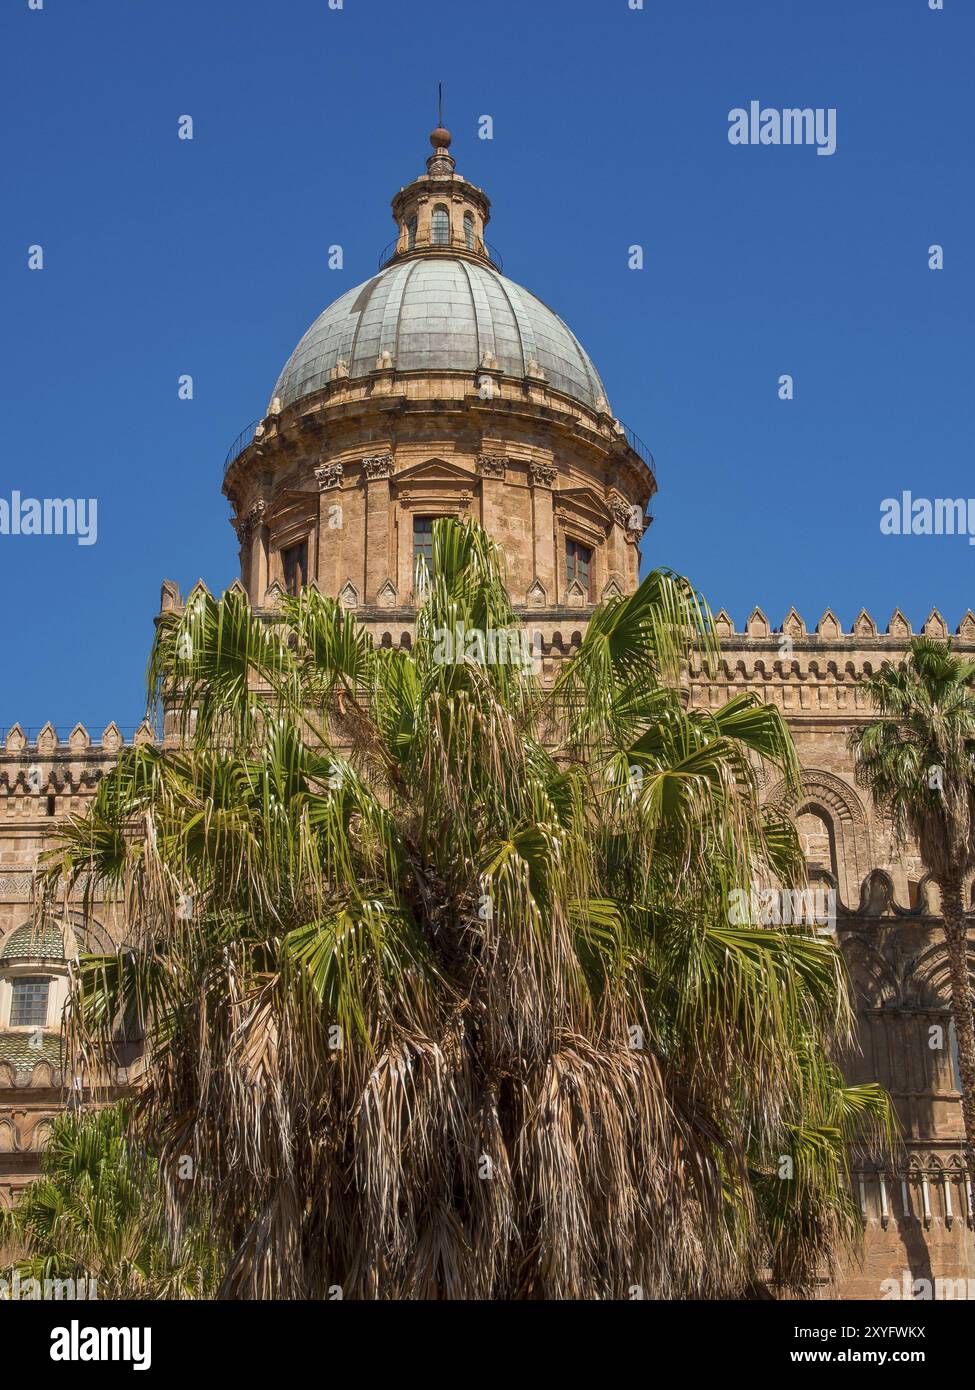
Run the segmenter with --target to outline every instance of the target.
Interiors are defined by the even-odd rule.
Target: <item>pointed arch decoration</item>
[[[873,851],[869,820],[863,803],[855,789],[835,775],[822,769],[804,768],[802,772],[803,786],[799,797],[791,803],[785,782],[780,780],[772,789],[767,798],[768,803],[791,811],[794,817],[809,812],[821,818],[826,825],[835,855],[838,885],[841,898],[846,902],[856,902],[862,879],[873,862]]]

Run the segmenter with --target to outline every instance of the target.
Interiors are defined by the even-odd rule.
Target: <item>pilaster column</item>
[[[533,462],[529,466],[529,479],[532,501],[532,547],[534,574],[544,587],[550,605],[561,601],[557,585],[558,566],[555,551],[556,542],[553,489],[558,476],[557,466]]]
[[[391,497],[390,480],[393,469],[392,455],[388,453],[363,458],[362,467],[366,479],[365,584],[364,604],[377,604],[379,590],[388,576],[390,565],[390,505]]]
[[[342,463],[337,461],[323,461],[313,469],[319,489],[318,526],[318,548],[314,572],[321,590],[327,594],[335,597],[343,580],[339,575],[338,567],[346,521],[341,490],[344,472]]]
[[[239,539],[242,575],[242,580],[252,604],[256,606],[262,603],[268,580],[267,552],[265,519],[267,507],[263,499],[257,499],[244,515],[233,523]]]
[[[476,471],[481,480],[481,524],[490,536],[497,538],[501,533],[500,521],[502,514],[506,472],[508,461],[505,455],[481,454],[476,458]]]

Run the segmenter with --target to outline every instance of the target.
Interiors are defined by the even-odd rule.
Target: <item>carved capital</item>
[[[368,480],[379,480],[391,477],[393,470],[393,459],[391,454],[387,453],[382,455],[368,456],[362,460],[363,471]]]
[[[529,477],[531,486],[553,488],[558,476],[557,466],[534,462],[529,465]]]
[[[331,462],[323,462],[314,467],[314,472],[320,491],[341,487],[343,479],[343,466],[341,462],[333,461]]]
[[[609,505],[615,521],[624,531],[627,539],[637,543],[642,536],[646,528],[646,523],[642,507],[638,504],[632,504],[628,502],[620,495],[616,494],[611,497]]]
[[[259,499],[252,504],[243,517],[232,518],[231,522],[237,534],[241,547],[247,546],[255,530],[264,524],[267,512],[267,504],[263,499]]]
[[[499,455],[483,455],[477,455],[476,464],[476,470],[479,476],[497,478],[502,480],[505,478],[508,461],[507,456]]]

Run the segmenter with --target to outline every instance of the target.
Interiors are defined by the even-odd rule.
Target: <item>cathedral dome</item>
[[[352,378],[367,376],[387,352],[395,371],[475,371],[488,366],[510,377],[543,376],[548,385],[592,409],[607,410],[604,388],[594,364],[566,324],[538,298],[501,274],[485,259],[434,252],[425,254],[415,252],[391,263],[372,279],[346,292],[323,312],[304,335],[280,375],[274,393],[283,409],[326,387],[337,371]]]
[[[22,959],[45,959],[63,961],[67,958],[64,933],[57,925],[46,919],[40,926],[28,921],[7,934],[0,943],[0,962],[6,963]]]

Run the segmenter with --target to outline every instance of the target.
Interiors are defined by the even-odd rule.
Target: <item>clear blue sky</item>
[[[741,623],[756,602],[778,624],[792,603],[812,626],[828,604],[847,626],[863,604],[883,626],[896,605],[918,625],[935,604],[954,627],[975,597],[975,550],[962,537],[881,537],[880,500],[905,489],[933,498],[973,494],[973,213],[971,78],[975,7],[963,0],[931,13],[927,0],[649,0],[635,13],[625,0],[346,0],[340,12],[318,0],[51,0],[5,0],[0,21],[0,105],[4,149],[0,253],[1,495],[97,497],[99,541],[0,536],[0,589],[4,617],[0,725],[137,723],[144,705],[144,669],[163,577],[222,588],[236,575],[236,544],[220,488],[223,457],[239,430],[264,411],[277,373],[305,328],[328,302],[371,275],[393,230],[388,198],[422,169],[441,77],[459,170],[486,189],[495,204],[489,237],[503,252],[506,270],[565,317],[600,367],[614,410],[656,453],[660,491],[646,559],[682,570]],[[728,144],[728,111],[749,104],[837,108],[837,152]],[[927,269],[929,244],[945,246],[945,270]],[[44,246],[44,271],[26,270],[29,245]],[[795,376],[796,400],[778,400],[780,374]],[[645,270],[626,268],[630,244],[645,246]],[[329,244],[345,247],[345,270],[327,269]],[[494,116],[494,141],[477,139],[477,118]],[[195,120],[193,143],[176,139],[181,114]],[[180,374],[193,374],[194,400],[177,399]]]

